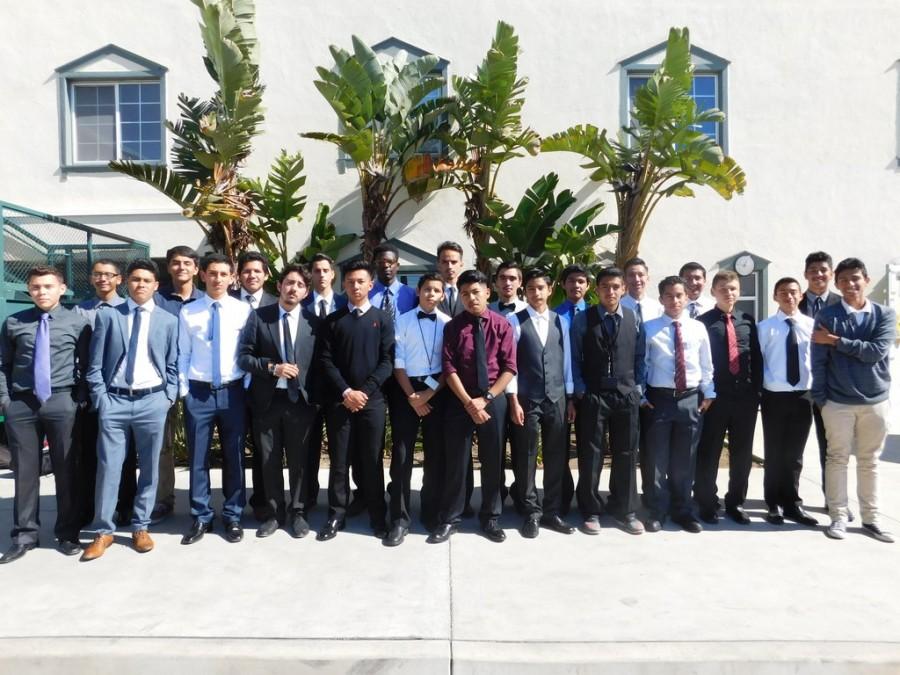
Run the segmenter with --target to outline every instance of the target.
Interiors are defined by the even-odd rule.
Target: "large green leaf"
[[[183,210],[196,203],[199,197],[199,193],[191,183],[186,181],[173,171],[164,166],[154,165],[129,161],[112,161],[108,163],[110,168],[152,186],[179,205]]]

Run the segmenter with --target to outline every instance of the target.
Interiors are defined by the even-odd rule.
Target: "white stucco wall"
[[[808,251],[825,248],[837,259],[854,254],[867,262],[881,299],[885,263],[900,256],[895,233],[900,212],[900,175],[896,161],[900,139],[899,43],[900,5],[896,0],[760,0],[752,3],[696,0],[608,1],[461,0],[438,12],[432,4],[388,0],[372,3],[326,0],[258,0],[258,23],[267,114],[264,134],[259,138],[247,173],[262,174],[281,147],[302,150],[306,159],[309,222],[319,201],[330,204],[339,230],[358,231],[360,210],[354,170],[339,175],[333,146],[297,137],[299,131],[336,129],[335,116],[312,85],[315,65],[330,65],[329,43],[349,47],[353,32],[371,44],[394,36],[449,60],[451,74],[470,74],[487,50],[497,18],[515,25],[524,48],[519,71],[530,78],[524,122],[546,135],[584,121],[614,130],[619,124],[619,62],[665,39],[669,26],[690,26],[693,43],[728,60],[729,151],[748,173],[748,192],[728,203],[702,189],[695,199],[670,199],[657,209],[641,248],[655,278],[674,271],[691,258],[708,265],[746,249],[772,261],[768,279],[802,274],[802,260]],[[194,224],[180,221],[171,203],[148,187],[117,174],[60,172],[56,68],[110,42],[166,66],[167,116],[176,117],[176,94],[207,95],[213,87],[202,65],[196,10],[187,0],[115,0],[19,2],[0,0],[5,35],[0,44],[0,88],[4,102],[0,119],[3,159],[0,163],[0,198],[118,231],[150,243],[155,256],[174,243],[200,244],[202,236]],[[450,191],[436,196],[424,209],[400,213],[388,234],[430,251],[442,239],[461,236],[462,196]],[[574,155],[552,154],[508,163],[500,177],[499,195],[515,203],[529,183],[551,169],[586,203],[605,196],[588,183]],[[291,246],[300,247],[308,232],[308,222],[292,233]],[[611,205],[605,217],[615,219]]]

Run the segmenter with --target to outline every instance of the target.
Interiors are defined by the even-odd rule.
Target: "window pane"
[[[141,142],[141,159],[151,161],[160,161],[162,158],[162,150],[160,142]]]
[[[100,86],[98,89],[98,103],[102,105],[115,105],[115,96],[113,86]]]
[[[639,89],[647,83],[650,77],[642,76],[634,76],[629,78],[629,92],[630,100],[633,102],[634,97]]]
[[[150,84],[140,84],[140,99],[142,103],[160,103],[160,83],[152,83]]]
[[[140,141],[140,124],[134,123],[123,123],[121,126],[122,138],[123,142]]]
[[[121,84],[119,87],[119,99],[120,103],[140,103],[140,85],[136,84]]]
[[[122,158],[128,160],[137,160],[141,158],[140,147],[140,143],[134,142],[122,142]]]
[[[159,122],[161,118],[161,108],[159,103],[150,103],[152,104],[143,103],[140,107],[140,116],[142,121],[147,122]]]
[[[693,91],[692,93],[695,97],[700,96],[707,96],[715,98],[716,90],[715,83],[715,76],[705,75],[698,75],[693,77]]]
[[[139,122],[141,114],[141,106],[134,104],[120,104],[120,120],[123,122]]]
[[[79,161],[95,161],[98,159],[97,154],[97,143],[79,143],[77,146],[77,155],[76,159]]]
[[[718,88],[718,75],[694,75],[692,82],[691,95],[699,111],[704,111],[713,108],[721,109]],[[629,79],[629,107],[633,106],[634,98],[638,89],[648,81],[649,77],[645,75],[631,75]],[[697,126],[697,128],[721,143],[719,123],[710,122]]]
[[[115,98],[113,85],[74,86],[73,95],[75,104],[74,111],[74,125],[77,142],[75,157],[76,161],[98,161],[114,158],[113,150],[115,143],[115,106],[110,104]]]
[[[158,141],[160,138],[160,126],[158,122],[153,123],[143,123],[140,125],[141,129],[141,141]]]
[[[747,276],[739,276],[740,286],[740,295],[743,296],[755,297],[756,293],[756,273],[753,273]]]
[[[96,106],[97,102],[97,91],[98,87],[94,86],[78,86],[74,88],[74,98],[76,107],[81,106]]]
[[[115,159],[115,144],[104,144],[102,143],[97,145],[98,151],[98,159],[103,161]]]

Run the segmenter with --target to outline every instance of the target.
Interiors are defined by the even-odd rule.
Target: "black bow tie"
[[[417,314],[418,319],[427,319],[432,321],[436,321],[436,314],[431,314],[420,310]]]
[[[506,310],[514,310],[517,304],[513,303],[505,303],[499,302],[498,305],[498,309],[502,312]]]

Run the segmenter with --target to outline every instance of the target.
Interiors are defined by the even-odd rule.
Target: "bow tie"
[[[431,314],[420,310],[417,314],[418,319],[427,319],[432,321],[436,321],[436,314]]]
[[[516,306],[515,302],[511,303],[506,303],[498,302],[498,309],[502,312],[506,310],[514,310]]]

